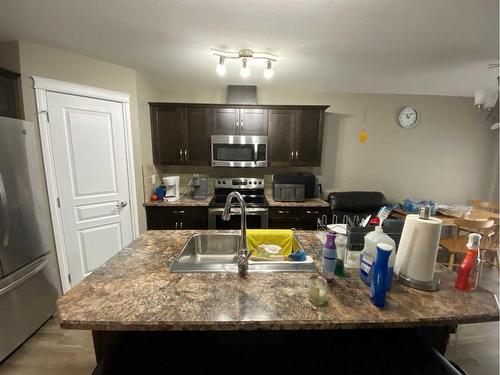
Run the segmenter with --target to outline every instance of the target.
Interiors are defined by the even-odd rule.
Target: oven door
[[[209,229],[241,229],[241,216],[239,208],[232,208],[230,220],[226,221],[222,220],[223,208],[209,208],[208,213]],[[247,214],[247,228],[254,229],[264,229],[268,228],[268,208],[247,208],[246,212]]]
[[[213,135],[211,139],[212,166],[235,167],[267,167],[267,136],[221,136]]]

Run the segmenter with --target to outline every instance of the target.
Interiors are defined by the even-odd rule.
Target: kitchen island
[[[307,298],[308,273],[250,273],[243,279],[236,273],[169,273],[169,267],[189,237],[194,233],[215,231],[187,231],[148,231],[118,253],[59,300],[59,315],[61,328],[93,330],[97,362],[102,360],[108,348],[120,340],[127,341],[127,333],[139,332],[142,339],[134,338],[134,342],[142,342],[147,332],[162,331],[164,337],[197,337],[195,331],[226,332],[266,332],[270,335],[278,330],[299,332],[353,330],[368,328],[375,330],[425,328],[433,346],[444,352],[449,331],[459,324],[494,321],[499,320],[499,311],[495,296],[490,292],[482,289],[468,293],[456,290],[453,285],[454,274],[445,270],[438,272],[442,283],[439,291],[430,293],[412,289],[395,282],[388,296],[386,309],[378,309],[369,301],[369,290],[355,274],[345,278],[336,278],[333,287],[327,291],[327,304],[320,307],[313,305]],[[307,253],[311,255],[319,268],[322,245],[313,232],[297,232],[296,236]]]

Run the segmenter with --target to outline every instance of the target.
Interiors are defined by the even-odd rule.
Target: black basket
[[[347,228],[347,247],[349,251],[361,251],[364,246],[364,237],[371,231],[375,230],[375,226],[357,227],[352,226]],[[398,247],[404,223],[404,220],[398,219],[386,219],[383,223],[382,227],[385,234],[386,234],[394,240]]]

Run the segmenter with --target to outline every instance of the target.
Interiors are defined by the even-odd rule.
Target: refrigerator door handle
[[[46,258],[44,260],[37,265],[37,266],[27,273],[13,282],[2,288],[0,288],[0,296],[1,296],[16,288],[16,287],[24,282],[33,276],[40,271],[46,266],[48,262]]]
[[[9,241],[10,225],[10,221],[8,209],[8,205],[6,192],[1,173],[0,174],[0,216],[1,220],[0,225],[0,246],[7,247]]]

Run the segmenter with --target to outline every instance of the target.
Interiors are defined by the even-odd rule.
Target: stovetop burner
[[[268,207],[268,202],[264,195],[242,195],[247,206],[248,207]],[[220,195],[215,194],[209,203],[209,207],[224,207],[226,200],[228,194]],[[236,200],[234,200],[230,206],[239,206]]]

